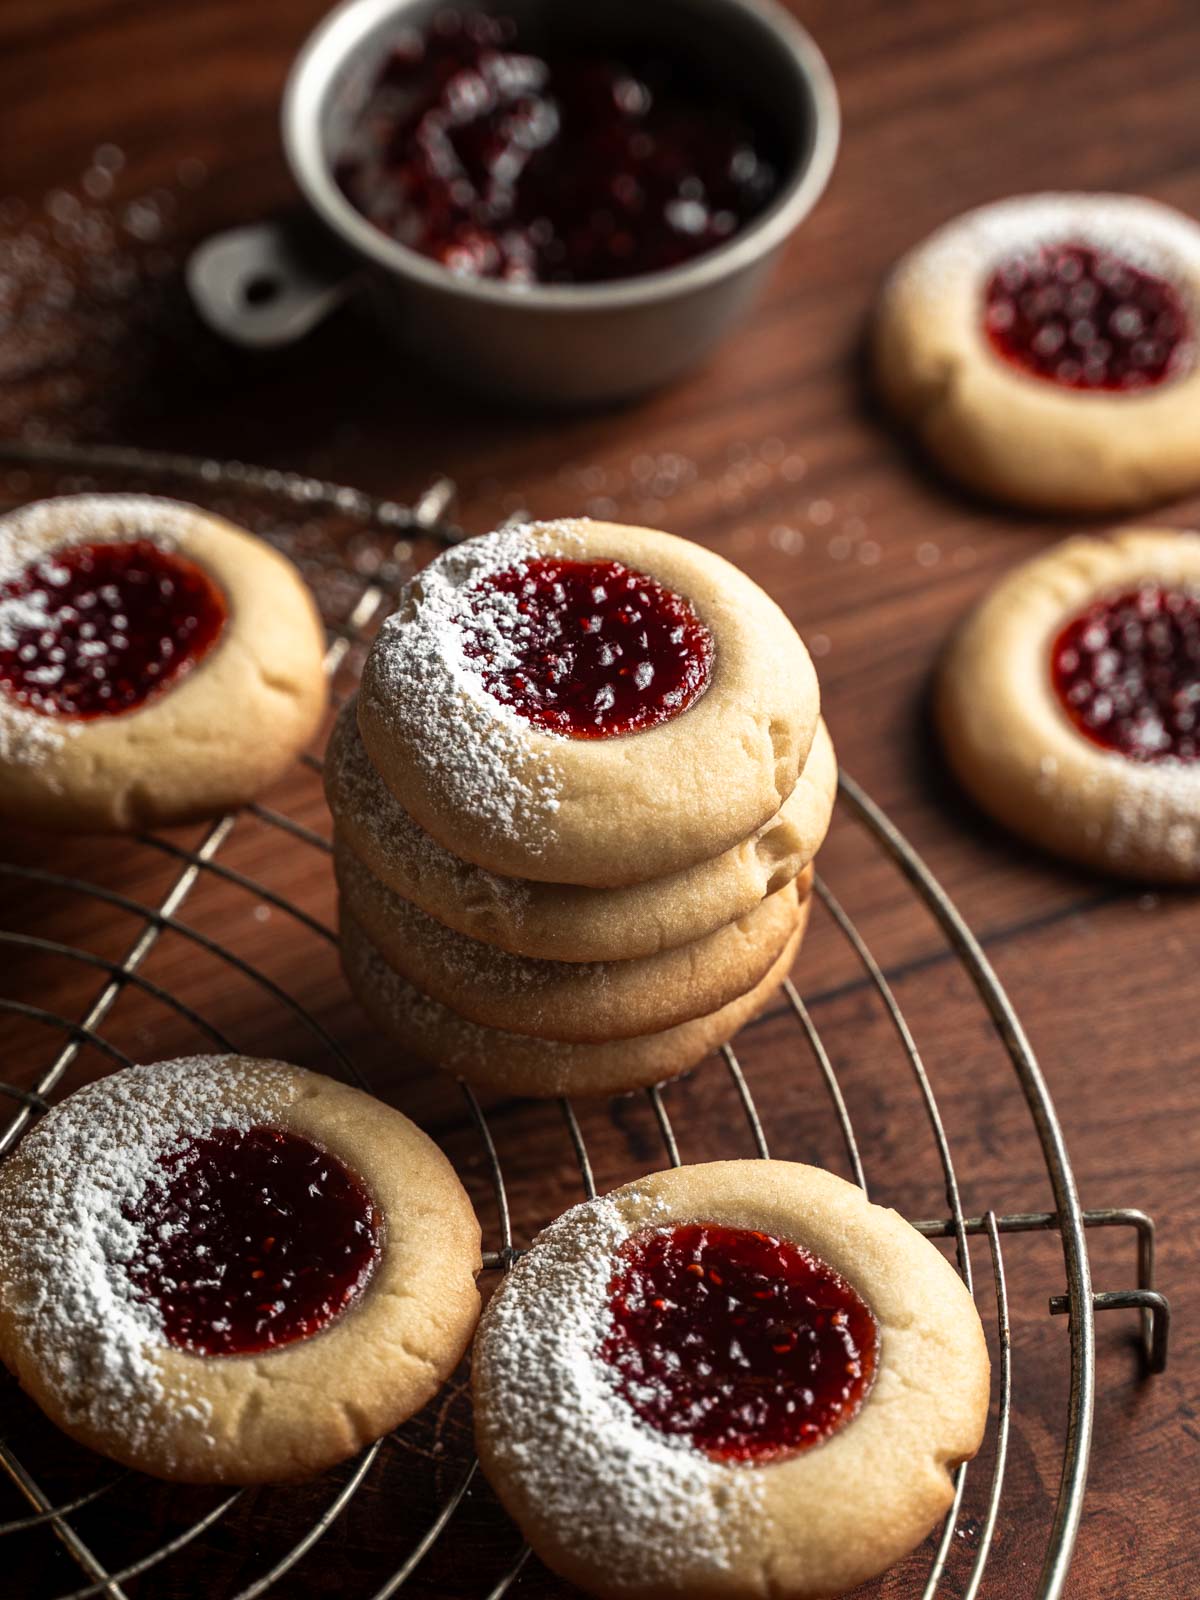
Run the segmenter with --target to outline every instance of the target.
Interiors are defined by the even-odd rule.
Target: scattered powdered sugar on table
[[[564,552],[576,541],[573,524],[555,522],[506,528],[451,548],[418,574],[403,593],[396,611],[384,624],[369,656],[362,694],[376,702],[382,724],[396,724],[407,742],[407,753],[454,809],[507,836],[522,838],[535,852],[559,803],[560,779],[546,746],[558,736],[532,729],[523,716],[490,693],[477,664],[465,651],[464,623],[497,665],[511,664],[511,610],[516,597],[491,591],[484,606],[476,604],[470,590],[480,582],[548,551],[545,534]]]
[[[436,890],[449,880],[458,898],[479,910],[488,903],[503,905],[507,916],[519,918],[530,897],[530,886],[523,880],[500,876],[461,860],[435,842],[406,812],[385,785],[371,761],[357,727],[356,700],[350,700],[339,715],[326,756],[326,790],[334,821],[351,839],[370,851],[370,863],[379,875],[414,892],[426,884]]]
[[[543,1232],[497,1291],[481,1322],[474,1355],[479,1426],[487,1443],[493,1480],[508,1485],[507,1504],[532,1509],[540,1525],[555,1528],[574,1557],[603,1575],[607,1589],[661,1585],[683,1595],[733,1564],[737,1532],[756,1512],[760,1491],[754,1468],[713,1462],[680,1437],[661,1434],[642,1421],[617,1391],[610,1371],[597,1354],[609,1327],[608,1289],[617,1249],[633,1230],[619,1206],[604,1197],[570,1209]],[[654,1226],[659,1206],[662,1226],[672,1222],[664,1205],[645,1202],[636,1227]]]
[[[0,1299],[7,1327],[7,1362],[21,1370],[35,1365],[57,1397],[65,1422],[122,1438],[131,1447],[152,1436],[164,1392],[154,1352],[167,1346],[156,1306],[138,1299],[123,1267],[145,1242],[137,1225],[124,1217],[160,1173],[159,1159],[183,1141],[222,1127],[246,1128],[286,1103],[294,1093],[286,1079],[276,1088],[265,1082],[261,1066],[249,1073],[235,1057],[196,1057],[128,1069],[80,1089],[46,1115],[0,1172]],[[209,1404],[172,1382],[171,1408],[203,1427]]]
[[[232,358],[197,323],[180,289],[181,266],[174,235],[187,193],[199,187],[207,176],[203,162],[189,157],[171,169],[159,151],[131,164],[111,141],[97,145],[84,169],[40,198],[0,197],[0,434],[36,441],[72,434],[91,438],[129,434],[145,417],[162,415],[181,386],[232,374]],[[154,187],[141,184],[152,172]]]

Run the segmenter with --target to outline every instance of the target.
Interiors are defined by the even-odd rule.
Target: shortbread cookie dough
[[[362,929],[343,907],[341,915],[342,964],[352,991],[371,1021],[408,1051],[459,1076],[473,1085],[537,1099],[560,1096],[595,1097],[618,1095],[674,1078],[694,1067],[761,1013],[793,966],[808,920],[811,898],[805,894],[796,927],[773,965],[757,985],[715,1012],[652,1034],[600,1043],[571,1043],[531,1037],[475,1024],[414,988],[389,967]]]
[[[795,926],[798,914],[797,884],[788,883],[743,917],[688,945],[631,961],[568,963],[518,957],[447,928],[379,883],[344,845],[335,840],[334,863],[343,906],[361,924],[390,966],[419,989],[478,1024],[531,1036],[583,1043],[598,1043],[658,1031],[716,1010],[754,986],[768,970]]]
[[[444,553],[410,582],[368,656],[358,703],[359,725],[371,760],[398,801],[420,827],[452,854],[506,876],[595,887],[619,887],[680,871],[732,849],[775,815],[794,787],[813,740],[820,706],[816,678],[805,647],[783,613],[749,578],[710,551],[666,533],[581,520],[530,525],[473,539]]]
[[[1107,872],[1166,882],[1200,881],[1200,535],[1165,529],[1133,529],[1105,537],[1072,537],[1003,578],[964,624],[946,655],[939,677],[937,716],[947,755],[959,778],[984,809],[1006,826],[1048,850]]]
[[[660,1600],[683,1594],[715,1600],[806,1600],[843,1592],[881,1572],[919,1543],[953,1499],[951,1469],[980,1448],[989,1406],[989,1362],[982,1327],[968,1291],[943,1256],[893,1212],[870,1204],[859,1189],[820,1169],[766,1160],[722,1162],[661,1172],[569,1211],[543,1232],[495,1293],[480,1325],[473,1361],[477,1448],[487,1478],[537,1554],[562,1577],[604,1600]]]
[[[517,955],[562,961],[610,961],[648,956],[699,939],[748,912],[806,867],[827,835],[836,793],[837,765],[832,743],[822,721],[798,783],[778,813],[745,841],[712,860],[648,883],[606,890],[501,877],[458,859],[433,841],[405,812],[376,773],[359,735],[353,701],[340,713],[328,747],[324,768],[326,792],[340,838],[378,880],[446,926]]]
[[[148,496],[72,496],[32,504],[0,519],[0,815],[24,824],[67,831],[121,831],[215,815],[247,802],[283,773],[318,729],[327,701],[323,632],[312,598],[293,565],[263,541],[197,507]]]
[[[46,1414],[77,1441],[137,1470],[183,1482],[253,1483],[303,1478],[357,1452],[423,1407],[457,1366],[478,1316],[479,1228],[464,1190],[439,1149],[401,1114],[356,1089],[285,1064],[224,1055],[133,1068],[87,1086],[47,1114],[0,1170],[0,1357]]]
[[[883,291],[875,334],[875,364],[882,395],[948,474],[989,496],[1033,509],[1104,512],[1139,507],[1188,492],[1200,482],[1200,223],[1163,205],[1122,194],[1023,195],[970,212],[935,232],[899,263]]]

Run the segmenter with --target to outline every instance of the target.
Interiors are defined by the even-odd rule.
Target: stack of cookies
[[[830,824],[837,764],[820,716],[817,680],[803,643],[778,607],[741,572],[710,552],[668,534],[578,520],[503,530],[452,548],[411,581],[370,652],[359,697],[342,711],[327,754],[326,789],[334,819],[344,968],[358,999],[378,1026],[414,1052],[476,1082],[527,1095],[614,1094],[670,1078],[692,1066],[757,1013],[791,967],[807,918],[812,859]]]

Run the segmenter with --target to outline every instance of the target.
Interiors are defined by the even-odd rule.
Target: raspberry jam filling
[[[372,1274],[379,1253],[380,1219],[363,1184],[339,1161],[301,1135],[257,1125],[247,1130],[224,1128],[189,1140],[161,1160],[162,1175],[151,1181],[137,1205],[123,1214],[138,1226],[140,1244],[126,1271],[138,1295],[156,1305],[169,1344],[205,1355],[239,1355],[265,1351],[318,1333],[358,1297]]]
[[[675,717],[697,701],[709,684],[714,656],[713,637],[687,601],[646,575],[611,560],[583,561],[540,556],[475,582],[468,591],[471,609],[462,622],[465,655],[476,662],[490,694],[540,729],[574,738],[601,738],[645,730]]]
[[[1189,314],[1177,289],[1163,278],[1135,266],[1112,250],[1068,242],[1043,246],[1012,256],[995,269],[985,290],[984,327],[994,349],[1009,362],[1034,375],[1073,389],[1128,391],[1159,385],[1176,375],[1187,362],[1192,335]]]
[[[609,1291],[611,1326],[599,1353],[614,1371],[618,1391],[642,1420],[662,1433],[684,1437],[715,1460],[762,1462],[793,1455],[827,1439],[855,1415],[871,1387],[877,1361],[878,1329],[871,1311],[841,1275],[800,1247],[758,1232],[709,1224],[689,1224],[635,1234],[621,1246]]]
[[[1200,589],[1171,589],[1147,583],[1133,591],[1099,600],[1066,625],[1054,642],[1051,654],[1052,681],[1063,707],[1076,728],[1097,745],[1143,763],[1168,758],[1191,762],[1200,759]]]
[[[680,56],[634,47],[618,56],[535,35],[520,36],[513,20],[477,11],[446,10],[435,16],[426,33],[408,29],[396,40],[359,117],[351,146],[337,167],[338,182],[351,203],[382,231],[461,275],[502,280],[515,284],[594,282],[670,269],[724,242],[766,207],[779,188],[778,165],[763,129],[728,83],[711,83]]]
[[[228,609],[224,596],[200,566],[147,540],[74,544],[41,557],[15,578],[0,583],[0,687],[19,704],[34,712],[83,720],[132,711],[148,702],[200,662],[215,644],[225,625]]]

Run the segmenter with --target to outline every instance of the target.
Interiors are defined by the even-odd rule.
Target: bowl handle
[[[187,261],[186,278],[190,298],[202,319],[219,334],[245,347],[264,348],[283,346],[299,340],[346,300],[358,283],[353,263],[297,218],[260,223],[223,232],[198,245]]]

